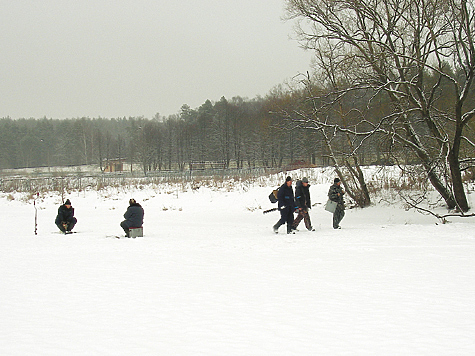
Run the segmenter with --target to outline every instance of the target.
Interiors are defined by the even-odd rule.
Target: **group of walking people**
[[[316,231],[312,226],[309,211],[312,207],[309,187],[310,189],[309,180],[305,177],[297,181],[295,189],[295,196],[292,186],[292,178],[288,176],[284,184],[278,189],[277,193],[278,209],[281,215],[280,219],[273,227],[273,231],[277,233],[280,226],[286,224],[287,230],[287,234],[293,234],[302,220],[304,220],[305,226],[309,231]],[[345,193],[341,186],[341,182],[339,178],[335,178],[334,183],[330,188],[328,194],[329,199],[337,204],[333,216],[333,229],[340,229],[340,223],[345,214],[345,209],[343,196]],[[294,213],[298,214],[294,220]]]
[[[140,204],[135,201],[135,199],[129,199],[129,205],[124,215],[125,220],[120,223],[120,225],[123,229],[125,233],[125,237],[130,237],[130,228],[138,228],[142,227],[143,223],[144,214],[144,210]],[[58,213],[55,220],[56,225],[62,233],[67,234],[71,234],[73,229],[77,222],[77,220],[74,216],[74,210],[69,199],[67,199],[63,205],[58,208]]]

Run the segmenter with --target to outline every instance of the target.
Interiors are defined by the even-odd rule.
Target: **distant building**
[[[126,160],[122,159],[116,159],[112,160],[108,160],[106,163],[104,170],[104,172],[119,172],[123,171],[123,162]]]

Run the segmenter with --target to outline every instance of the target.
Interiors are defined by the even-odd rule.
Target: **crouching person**
[[[140,204],[133,199],[129,199],[129,206],[126,211],[124,215],[125,220],[121,222],[120,226],[124,229],[125,234],[126,237],[130,237],[130,228],[137,228],[142,227],[143,223],[144,211]]]
[[[77,220],[74,216],[74,210],[69,199],[67,199],[65,203],[58,208],[58,213],[56,218],[55,223],[62,233],[68,234],[72,233],[71,229],[72,230],[77,222]]]

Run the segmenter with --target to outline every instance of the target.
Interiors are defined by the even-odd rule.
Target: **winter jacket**
[[[344,192],[342,187],[336,184],[333,184],[330,188],[328,194],[328,198],[332,201],[337,202],[339,205],[344,206],[344,200],[343,198]]]
[[[142,227],[143,223],[144,211],[140,204],[136,203],[130,205],[124,215],[124,217],[128,223],[129,227]]]
[[[65,205],[61,205],[58,209],[58,213],[55,221],[57,224],[62,222],[66,222],[69,223],[73,220],[74,214],[74,209],[75,208],[71,207],[68,209]]]
[[[289,208],[293,210],[297,208],[294,197],[294,194],[292,186],[288,187],[286,183],[285,183],[279,188],[277,196],[278,200],[278,206],[279,210],[283,210],[285,206],[285,208]]]
[[[311,208],[311,202],[309,189],[310,185],[308,183],[306,187],[303,184],[303,182],[299,180],[296,184],[295,193],[295,200],[298,207],[306,210],[310,208]]]

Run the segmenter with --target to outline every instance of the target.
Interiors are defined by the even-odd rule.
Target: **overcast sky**
[[[151,119],[157,112],[164,117],[178,112],[184,103],[195,109],[206,100],[217,101],[223,96],[229,99],[235,96],[252,98],[265,95],[275,86],[296,75],[309,69],[311,54],[300,48],[294,38],[292,23],[280,20],[284,14],[284,0],[0,0],[2,19],[0,23],[0,117],[51,118],[144,116]]]

